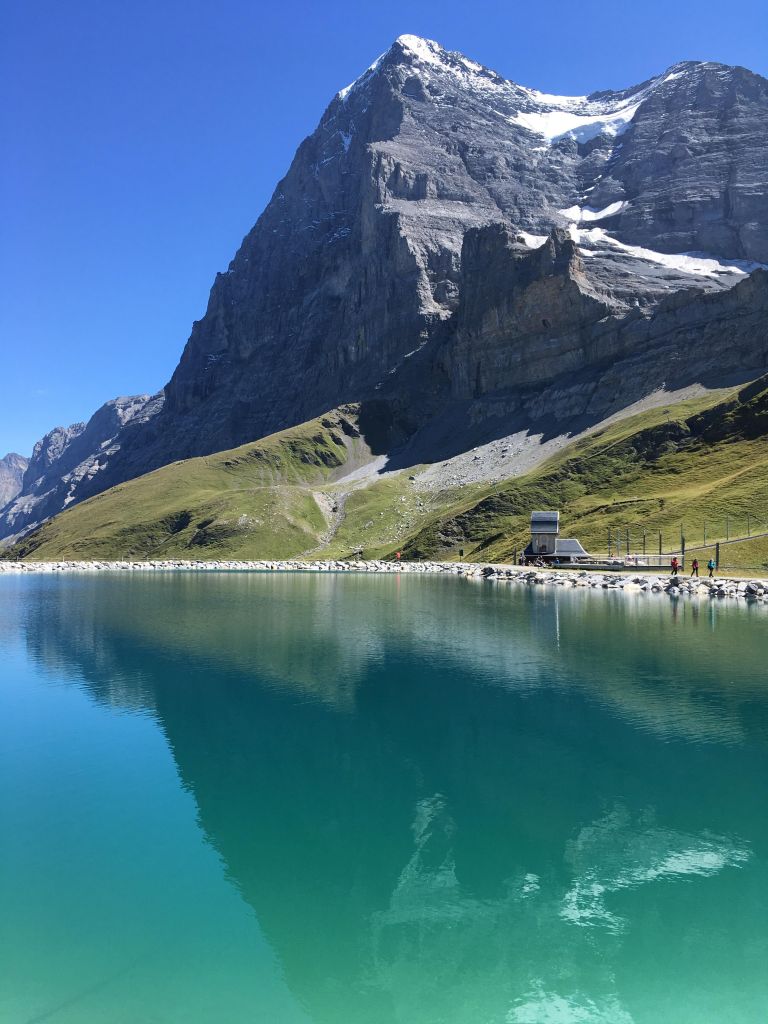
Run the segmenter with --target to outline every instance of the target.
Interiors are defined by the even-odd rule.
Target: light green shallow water
[[[757,1024],[768,1019],[768,610],[722,602],[675,602],[663,597],[515,588],[462,580],[410,577],[179,574],[153,577],[0,578],[0,1016],[1,1024],[203,1024],[572,1024]]]

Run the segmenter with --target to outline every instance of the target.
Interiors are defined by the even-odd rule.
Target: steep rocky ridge
[[[16,453],[9,453],[0,460],[0,510],[20,492],[24,473],[29,461],[24,457]]]
[[[106,403],[85,423],[80,422],[67,427],[56,427],[36,444],[16,494],[0,512],[0,536],[8,543],[72,503],[79,488],[95,477],[119,449],[121,430],[130,422],[153,416],[162,399],[142,395],[115,399]]]
[[[688,61],[632,89],[580,97],[549,96],[507,81],[489,69],[426,40],[405,35],[331,103],[226,271],[215,280],[205,316],[196,324],[164,397],[126,420],[109,442],[61,473],[59,486],[34,485],[47,501],[16,499],[20,510],[0,524],[0,533],[19,532],[57,509],[174,460],[224,450],[311,418],[344,403],[379,397],[388,401],[401,435],[415,435],[408,459],[425,462],[459,451],[475,433],[487,440],[545,421],[551,435],[600,418],[656,389],[709,378],[749,379],[765,367],[765,279],[750,271],[768,260],[768,170],[764,158],[768,135],[768,82],[742,68]]]

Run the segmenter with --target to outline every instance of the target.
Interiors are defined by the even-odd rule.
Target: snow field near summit
[[[598,100],[592,100],[587,96],[563,96],[545,93],[525,87],[520,87],[535,107],[531,110],[518,112],[513,122],[545,138],[550,145],[565,137],[571,137],[582,144],[600,135],[617,136],[626,131],[642,104],[656,88],[682,77],[682,72],[673,71],[662,77],[654,79],[643,89],[614,104]]]
[[[519,112],[511,122],[545,138],[550,144],[569,135],[579,142],[586,142],[600,135],[618,136],[626,130],[640,105],[641,101],[614,111],[578,112],[572,109],[545,109]],[[570,101],[580,101],[584,98],[551,97],[564,103]],[[585,111],[594,105],[585,103]]]

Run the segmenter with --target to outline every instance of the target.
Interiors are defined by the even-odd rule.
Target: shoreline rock
[[[476,563],[420,562],[397,562],[378,560],[304,560],[300,559],[243,561],[231,560],[159,560],[135,561],[84,561],[22,562],[0,561],[0,575],[8,575],[115,572],[120,573],[153,572],[287,572],[444,574],[497,582],[634,592],[664,593],[673,598],[682,596],[736,598],[768,604],[768,579],[755,578],[668,576],[634,571],[610,573],[590,571],[586,569],[550,569]]]

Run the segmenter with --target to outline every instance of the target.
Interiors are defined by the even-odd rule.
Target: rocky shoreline
[[[111,561],[0,562],[0,574],[44,574],[112,572],[121,573],[172,572],[250,572],[401,573],[458,575],[466,578],[523,584],[640,592],[665,593],[672,597],[683,596],[737,598],[768,603],[768,579],[720,577],[708,578],[675,577],[639,572],[596,572],[583,569],[546,569],[476,563],[422,562],[397,562],[378,560],[288,560],[235,561],[231,560],[191,561],[185,560]]]

